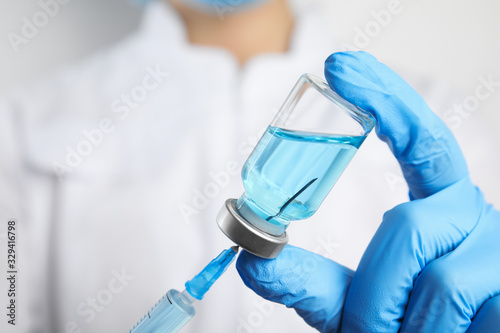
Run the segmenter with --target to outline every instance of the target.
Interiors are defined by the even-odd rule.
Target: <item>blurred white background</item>
[[[479,82],[478,76],[486,78],[491,74],[494,81],[500,81],[500,43],[499,2],[491,0],[468,1],[464,0],[353,0],[347,1],[307,0],[293,0],[296,9],[314,2],[322,2],[328,8],[325,28],[344,43],[360,47],[354,42],[359,36],[359,31],[365,31],[376,21],[373,13],[385,10],[394,2],[399,3],[399,14],[392,15],[388,26],[380,28],[361,48],[373,54],[392,68],[439,82],[466,96],[472,96]],[[17,53],[9,41],[9,33],[21,34],[24,16],[32,20],[33,15],[41,10],[40,0],[0,0],[1,39],[0,44],[0,92],[8,87],[46,74],[57,68],[77,61],[119,40],[134,30],[140,22],[141,8],[126,0],[59,0],[68,2],[60,7],[58,13],[25,44],[20,44]],[[461,123],[460,131],[467,132],[468,124],[477,123],[468,119],[481,120],[495,145],[500,143],[500,131],[495,130],[500,119],[500,86],[490,97],[480,103],[480,107]],[[480,166],[471,166],[473,177],[486,193],[488,199],[500,206],[500,192],[497,181],[479,175],[482,171]]]
[[[401,68],[446,83],[465,94],[473,93],[479,75],[491,74],[500,81],[500,53],[498,12],[500,14],[500,3],[492,0],[467,1],[463,0],[394,0],[400,3],[401,13],[393,16],[390,23],[364,48],[392,67]],[[1,38],[0,47],[0,91],[14,83],[21,82],[47,73],[56,68],[84,57],[121,39],[135,29],[140,20],[141,10],[126,0],[66,0],[67,4],[61,5],[59,12],[26,44],[20,44],[17,54],[9,41],[8,33],[13,32],[20,35],[24,16],[30,19],[41,8],[38,0],[1,0],[0,5]],[[391,0],[373,0],[325,1],[330,19],[328,28],[343,41],[352,45],[358,30],[365,30],[366,24],[374,19],[371,13],[386,9]],[[500,92],[481,104],[481,115],[500,122],[500,113],[492,111],[500,104]],[[294,0],[295,6],[299,8],[312,0]]]
[[[500,80],[500,45],[499,41],[500,25],[498,18],[500,3],[493,0],[468,1],[464,0],[393,0],[399,2],[403,12],[392,17],[390,24],[381,31],[364,50],[371,52],[384,62],[396,67],[410,70],[425,76],[443,81],[466,93],[472,92],[477,83],[477,76],[491,73]],[[31,18],[40,8],[39,0],[1,0],[0,5],[1,38],[0,47],[0,90],[14,83],[24,81],[51,71],[60,66],[81,58],[120,39],[135,29],[140,20],[141,9],[126,0],[63,0],[68,1],[38,34],[25,45],[20,45],[20,51],[15,53],[7,38],[9,31],[20,34],[24,16]],[[329,10],[328,14],[331,18],[328,28],[343,41],[352,45],[357,28],[364,30],[367,23],[374,20],[370,12],[388,8],[389,0],[368,0],[332,1],[322,0]],[[499,105],[500,97],[500,92],[488,101],[489,106]],[[297,8],[311,1],[320,2],[321,0],[294,0]],[[492,108],[488,108],[490,116],[500,120],[500,116]]]

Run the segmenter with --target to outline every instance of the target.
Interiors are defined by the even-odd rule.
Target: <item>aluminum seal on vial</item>
[[[217,224],[224,234],[234,242],[247,251],[259,257],[270,259],[277,257],[277,256],[288,242],[288,237],[285,231],[281,236],[272,235],[259,229],[250,223],[241,216],[236,208],[236,199],[227,199],[217,216]]]

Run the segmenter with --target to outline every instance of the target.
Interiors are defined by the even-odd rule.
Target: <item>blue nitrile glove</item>
[[[486,203],[482,194],[470,181],[465,161],[454,137],[445,125],[430,109],[420,96],[400,77],[369,54],[363,52],[335,53],[327,60],[325,73],[330,86],[345,99],[375,115],[378,121],[376,129],[377,135],[388,144],[400,164],[409,187],[412,201],[398,206],[386,213],[382,223],[363,256],[352,282],[345,305],[342,326],[342,331],[375,332],[444,332],[465,332],[484,303],[489,299],[500,294],[500,213]],[[490,312],[489,316],[496,316],[496,330],[500,331],[500,313]],[[478,320],[486,320],[478,316]]]
[[[364,254],[349,288],[342,318],[342,332],[465,332],[470,327],[470,332],[500,332],[500,220],[500,213],[486,203],[481,192],[471,183],[463,156],[452,134],[415,91],[396,74],[369,54],[361,52],[334,53],[327,59],[325,73],[330,86],[345,99],[373,114],[378,120],[376,131],[379,137],[388,144],[399,162],[409,186],[412,201],[398,206],[387,212],[381,225]],[[315,327],[322,331],[335,331],[339,313],[316,310],[328,308],[320,304],[330,303],[340,307],[341,298],[328,298],[315,284],[338,284],[339,289],[346,288],[347,280],[342,287],[337,280],[329,280],[332,269],[325,269],[324,280],[311,271],[310,283],[302,286],[299,293],[295,293],[295,286],[282,278],[285,273],[292,275],[296,260],[305,260],[314,254],[304,254],[298,259],[288,256],[278,256],[273,264],[249,255],[241,256],[237,267],[247,285],[266,298],[294,307],[301,305],[299,314],[309,322],[307,318],[314,318]]]
[[[324,257],[287,244],[283,250],[276,259],[262,259],[243,250],[238,258],[236,267],[244,283],[258,294],[268,300],[283,304],[294,309],[307,323],[322,332],[328,332],[337,330],[339,326],[346,295],[354,273],[349,269],[334,262]]]

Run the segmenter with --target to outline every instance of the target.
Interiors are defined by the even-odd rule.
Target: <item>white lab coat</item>
[[[195,274],[224,248],[233,244],[217,228],[215,217],[226,198],[239,196],[243,191],[239,171],[255,143],[300,75],[307,72],[322,76],[323,60],[339,46],[324,35],[317,14],[300,14],[288,54],[261,55],[250,60],[242,69],[228,52],[214,48],[189,45],[180,17],[164,2],[148,5],[141,28],[131,37],[79,64],[62,69],[53,76],[11,91],[0,102],[2,154],[1,190],[2,222],[14,216],[19,222],[19,301],[18,328],[20,332],[125,332],[170,288],[183,289],[183,283]],[[387,148],[373,134],[366,142],[318,213],[308,221],[293,222],[289,229],[290,243],[324,254],[354,269],[385,211],[407,199],[407,189],[401,180],[399,168]],[[313,332],[292,310],[264,301],[245,287],[233,266],[197,306],[197,315],[182,332]],[[72,164],[60,178],[54,170],[68,164],[67,157]],[[88,153],[78,159],[70,150]],[[93,133],[94,144],[85,134]],[[125,94],[134,96],[127,104]],[[101,125],[101,136],[94,130]]]

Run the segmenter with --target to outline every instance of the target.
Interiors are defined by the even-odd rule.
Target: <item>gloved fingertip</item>
[[[252,266],[252,262],[255,256],[243,250],[244,251],[241,251],[237,259],[236,263],[236,267],[237,271],[245,285],[249,288],[253,290],[252,283],[251,284],[252,279],[251,276],[253,275],[249,273],[249,272],[250,267]]]
[[[351,270],[317,254],[293,246],[287,245],[276,259],[265,259],[257,257],[245,251],[241,253],[236,264],[236,268],[246,286],[267,300],[283,304],[288,307],[294,308],[301,317],[310,325],[322,331],[335,331],[339,325],[339,317],[353,274]]]
[[[392,72],[386,66],[381,63],[373,56],[366,52],[361,51],[357,52],[340,52],[330,55],[325,62],[325,77],[329,85],[335,92],[348,101],[370,113],[378,120],[378,115],[375,109],[375,105],[384,105],[387,93],[391,91],[391,87],[393,80],[387,80],[387,77],[392,77]]]
[[[276,292],[280,286],[280,276],[282,273],[281,269],[277,265],[278,259],[265,259],[254,255],[246,251],[242,251],[236,263],[236,268],[241,278],[245,285],[259,295],[266,299],[279,302],[279,297],[275,298]]]
[[[264,259],[252,254],[246,250],[242,250],[237,258],[236,267],[238,271],[241,270],[246,271],[267,260],[268,259]]]
[[[330,74],[334,70],[345,68],[346,65],[352,66],[354,65],[378,62],[378,60],[372,55],[364,51],[347,51],[345,52],[337,52],[332,54],[326,59],[325,64],[325,75],[326,73]]]
[[[236,268],[239,274],[247,286],[249,285],[246,282],[248,276],[255,275],[251,272],[254,272],[255,265],[255,261],[257,261],[262,258],[260,258],[244,250],[242,250],[239,255],[236,262]]]

